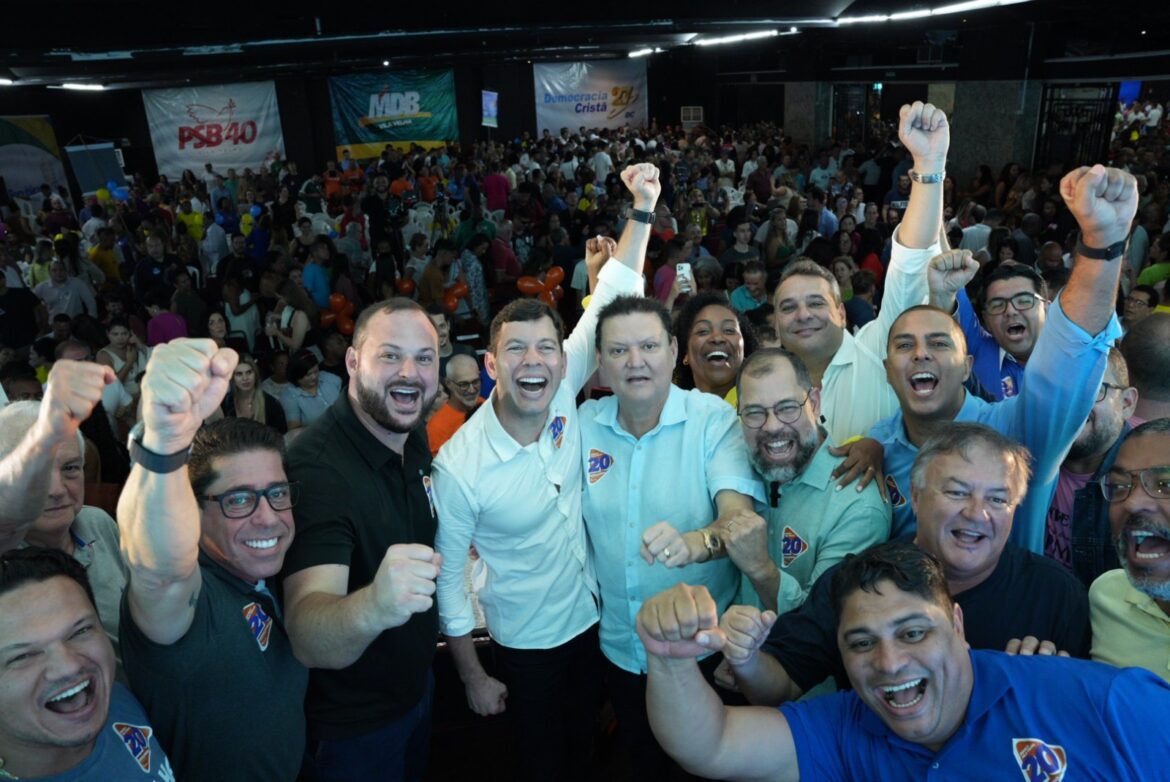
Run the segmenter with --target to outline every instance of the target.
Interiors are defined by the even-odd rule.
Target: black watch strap
[[[1107,261],[1122,256],[1126,249],[1128,238],[1122,240],[1104,248],[1095,248],[1087,246],[1083,242],[1082,236],[1078,231],[1077,246],[1076,244],[1075,254],[1089,259]]]
[[[649,225],[655,223],[655,216],[653,212],[631,208],[629,218],[635,221],[644,223]]]
[[[175,471],[187,464],[190,451],[189,447],[173,454],[165,455],[158,454],[146,448],[141,441],[144,429],[143,425],[140,421],[131,431],[128,444],[130,459],[133,464],[138,464],[148,471],[158,474],[167,474]]]

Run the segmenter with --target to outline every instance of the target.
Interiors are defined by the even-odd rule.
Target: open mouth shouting
[[[704,354],[704,360],[708,363],[712,365],[726,368],[730,368],[731,364],[731,354],[724,350],[716,349]]]
[[[1023,340],[1027,335],[1028,330],[1026,324],[1022,322],[1016,321],[1006,324],[1004,331],[1008,339],[1013,342]]]
[[[925,677],[915,679],[894,685],[883,686],[877,688],[878,694],[885,705],[892,713],[897,714],[911,709],[921,703],[927,688],[928,681]]]
[[[389,388],[388,396],[395,409],[408,411],[416,408],[420,405],[422,396],[422,389],[416,386],[409,385],[396,385]]]
[[[1126,558],[1135,565],[1141,565],[1152,564],[1170,558],[1170,530],[1162,528],[1147,528],[1141,529],[1129,529],[1122,533],[1125,540],[1125,546]]]
[[[974,547],[986,540],[989,536],[977,530],[964,528],[960,528],[949,531],[952,538],[960,547]]]
[[[937,375],[931,372],[925,371],[914,372],[910,377],[910,389],[915,396],[922,397],[930,397],[939,385],[939,379]]]
[[[44,707],[53,713],[72,717],[85,717],[96,699],[95,681],[93,677],[88,677],[83,680],[67,687],[58,690],[46,699]]]
[[[549,383],[548,378],[532,375],[523,375],[517,378],[516,383],[518,389],[522,397],[530,399],[537,399],[541,397],[544,391],[548,387]]]
[[[795,438],[791,437],[778,436],[770,438],[761,439],[758,446],[759,453],[769,462],[786,463],[792,459],[796,452],[797,442]]]

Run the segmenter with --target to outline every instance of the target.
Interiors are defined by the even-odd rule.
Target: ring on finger
[[[669,558],[671,556],[670,553],[668,546],[667,548],[664,548],[663,552],[665,556],[665,558]]]

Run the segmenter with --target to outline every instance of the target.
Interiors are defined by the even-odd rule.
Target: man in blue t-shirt
[[[887,542],[846,560],[833,579],[832,601],[839,618],[837,639],[853,690],[781,707],[778,711],[755,707],[725,707],[704,680],[693,657],[720,645],[715,605],[704,589],[679,585],[644,603],[636,625],[649,657],[648,713],[660,745],[688,770],[702,777],[769,780],[926,779],[933,773],[948,779],[1033,779],[1094,778],[1125,781],[1153,778],[1170,748],[1170,736],[1160,719],[1170,708],[1170,685],[1145,670],[1125,669],[1057,657],[1023,657],[969,649],[964,634],[962,610],[951,599],[941,565],[921,548]]]
[[[0,776],[5,779],[101,782],[134,779],[144,782],[175,782],[171,767],[140,705],[123,686],[114,682],[114,651],[102,628],[84,567],[70,556],[55,549],[32,547],[7,551],[0,558]]]

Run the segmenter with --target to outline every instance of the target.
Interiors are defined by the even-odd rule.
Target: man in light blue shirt
[[[954,300],[940,308],[929,306],[912,308],[899,317],[890,330],[886,363],[888,381],[899,398],[900,411],[875,425],[869,435],[883,444],[887,487],[894,507],[894,536],[914,531],[916,524],[908,499],[911,466],[918,449],[940,421],[981,421],[1026,446],[1033,456],[1033,474],[1026,500],[1017,511],[1011,541],[1031,551],[1042,554],[1047,512],[1057,485],[1061,463],[1092,408],[1105,371],[1109,346],[1122,334],[1113,310],[1125,238],[1137,204],[1136,184],[1131,174],[1097,166],[1073,171],[1061,183],[1062,196],[1081,227],[1082,237],[1070,282],[1049,309],[1047,320],[1026,367],[1022,393],[992,405],[967,393],[962,386],[973,367],[960,328],[949,316]],[[934,257],[928,270],[933,301],[939,303],[938,292],[956,293],[978,271],[969,251],[953,251]]]
[[[764,500],[761,486],[752,471],[733,409],[718,397],[695,390],[685,392],[670,382],[678,348],[671,335],[670,314],[656,300],[621,296],[598,315],[597,346],[602,376],[614,390],[614,396],[585,402],[580,409],[581,456],[585,473],[583,508],[601,594],[600,644],[607,661],[606,677],[622,737],[631,752],[634,779],[659,779],[670,763],[653,738],[645,713],[646,654],[634,631],[634,620],[644,600],[681,581],[706,586],[724,610],[735,599],[741,575],[722,549],[718,519],[752,510],[752,500]],[[703,662],[710,675],[719,661],[714,656]]]

